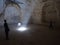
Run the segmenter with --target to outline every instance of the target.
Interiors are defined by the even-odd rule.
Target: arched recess
[[[45,3],[42,9],[42,22],[47,23],[51,20],[54,22],[57,20],[57,11],[55,7],[55,4],[52,2],[49,2]]]
[[[21,15],[22,17],[21,9],[18,5],[14,4],[12,4],[14,5],[10,4],[6,6],[4,14],[4,19],[6,19],[8,23],[16,23],[21,22]]]

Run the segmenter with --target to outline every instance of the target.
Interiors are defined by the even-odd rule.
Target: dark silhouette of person
[[[8,37],[9,32],[9,28],[7,23],[5,19],[4,22],[4,26],[5,30],[6,40],[10,39]]]
[[[53,23],[54,22],[50,21],[49,28],[52,28],[53,30]]]

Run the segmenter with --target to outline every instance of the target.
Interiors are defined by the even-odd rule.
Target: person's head
[[[6,22],[6,20],[3,21]]]

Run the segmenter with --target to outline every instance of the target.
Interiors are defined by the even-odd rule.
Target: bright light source
[[[19,27],[17,30],[22,32],[27,30],[27,28],[25,27]]]
[[[21,26],[21,23],[18,23],[18,26]]]

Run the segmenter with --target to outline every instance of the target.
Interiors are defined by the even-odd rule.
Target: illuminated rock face
[[[33,5],[35,4],[33,2],[27,2],[26,0],[23,1],[24,3],[23,5],[20,5],[18,6],[18,5],[15,4],[12,5],[12,4],[7,5],[7,7],[5,8],[4,15],[1,16],[2,17],[1,19],[2,21],[5,19],[7,20],[8,23],[15,23],[15,22],[19,22],[19,21],[22,22],[23,24],[27,24],[31,15],[31,12],[32,12],[34,6]],[[21,8],[18,7],[21,6]],[[2,19],[3,19],[3,20]]]
[[[60,1],[58,0],[34,0],[30,1],[26,0],[20,0],[25,3],[19,6],[21,6],[20,10],[16,8],[18,8],[18,6],[14,5],[16,6],[8,6],[5,11],[5,17],[7,20],[8,18],[10,23],[13,19],[14,21],[13,22],[16,20],[18,23],[18,20],[25,24],[27,24],[29,22],[36,24],[48,23],[51,19],[53,22],[60,23],[59,20],[60,20],[59,15],[60,17],[60,6],[59,8],[60,4]],[[11,8],[11,14],[10,11],[8,15],[8,10],[9,12],[11,7],[15,9],[12,10]],[[30,22],[29,20],[30,18]],[[16,11],[13,11],[14,10]],[[10,15],[10,16],[9,17],[9,15]],[[11,17],[11,15],[12,15],[12,16]],[[20,18],[19,19],[19,17],[20,17]],[[10,19],[11,19],[12,20],[10,20]]]
[[[5,11],[5,14],[4,19],[6,19],[8,23],[16,23],[20,22],[20,21],[21,17],[20,19],[21,14],[20,9],[12,6],[8,7],[10,6],[8,6]]]
[[[17,23],[20,22],[21,19],[21,9],[20,7],[19,4],[15,4],[14,2],[12,5],[11,3],[6,6],[5,6],[5,4],[4,4],[4,0],[2,0],[3,2],[1,4],[3,4],[2,8],[0,8],[1,9],[3,10],[1,12],[2,14],[0,14],[0,23],[2,23],[2,25],[5,18],[7,20],[8,23]],[[5,7],[6,7],[6,8]]]

